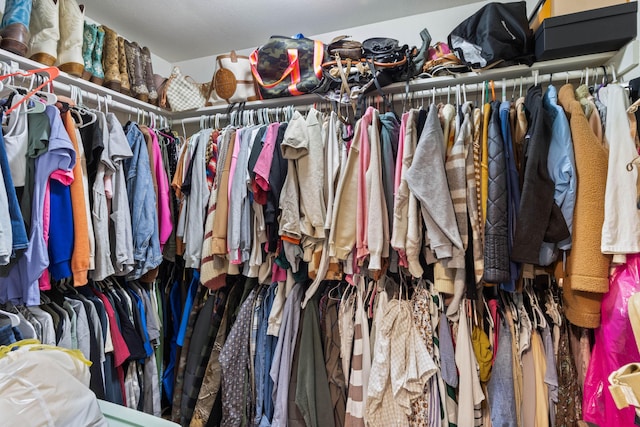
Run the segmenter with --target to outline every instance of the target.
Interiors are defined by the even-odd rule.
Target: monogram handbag
[[[323,76],[322,66],[324,55],[324,46],[322,42],[305,38],[293,38],[278,36],[272,36],[267,43],[255,50],[250,57],[251,68],[254,77],[259,86],[260,95],[262,99],[289,96],[295,96],[313,92],[321,83]]]
[[[212,104],[219,99],[223,100],[230,104],[257,100],[256,90],[249,57],[245,56],[237,55],[235,51],[232,51],[228,54],[216,56],[216,70],[210,85],[209,93],[207,97],[207,104]]]
[[[178,67],[174,67],[172,71],[171,75],[164,85],[160,102],[161,107],[166,108],[168,103],[171,107],[171,111],[183,111],[201,108],[205,106],[206,100],[202,90],[202,85],[197,83],[190,77],[183,75]]]

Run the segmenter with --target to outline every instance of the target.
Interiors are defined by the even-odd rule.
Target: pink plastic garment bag
[[[630,426],[634,425],[635,410],[631,407],[618,411],[608,388],[608,375],[628,363],[640,361],[640,356],[628,315],[628,302],[633,294],[640,291],[640,254],[627,255],[627,264],[616,267],[609,280],[609,292],[605,294],[602,301],[601,316],[601,325],[595,332],[595,344],[585,380],[583,398],[583,419],[602,427],[611,426]]]

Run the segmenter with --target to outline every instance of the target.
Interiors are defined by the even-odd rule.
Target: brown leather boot
[[[143,62],[140,48],[136,42],[130,42],[125,39],[125,51],[127,59],[127,64],[132,95],[136,98],[144,102],[148,102],[149,98],[149,92],[144,79],[144,64]]]
[[[151,56],[149,49],[146,46],[141,49],[142,60],[145,65],[144,68],[144,78],[149,94],[149,103],[157,106],[158,100],[158,94],[155,83]]]
[[[26,56],[30,39],[30,34],[29,30],[30,24],[30,18],[32,10],[32,0],[7,0],[5,3],[4,13],[0,22],[0,47],[21,56]]]
[[[118,38],[117,34],[111,29],[103,25],[104,33],[104,45],[102,61],[104,72],[104,86],[115,91],[120,91],[121,87],[121,83],[119,67],[119,61]]]
[[[118,48],[118,62],[120,77],[121,84],[120,88],[120,92],[126,95],[131,95],[131,91],[127,63],[127,59],[125,51],[125,46],[123,37],[118,36],[117,40]]]

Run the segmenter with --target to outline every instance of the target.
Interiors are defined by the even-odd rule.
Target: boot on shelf
[[[123,37],[117,36],[118,58],[118,66],[121,86],[120,87],[120,92],[126,95],[131,95],[131,91],[128,70],[127,57],[125,51],[125,43]]]
[[[59,4],[58,0],[33,0],[30,24],[30,32],[31,36],[29,45],[30,59],[34,60],[48,66],[54,65],[56,61],[58,42],[60,38],[59,21]]]
[[[148,102],[149,98],[149,92],[144,79],[144,64],[143,62],[140,48],[136,42],[130,42],[125,39],[125,51],[127,59],[127,65],[132,95],[136,98],[144,102]]]
[[[84,69],[84,62],[82,53],[84,26],[84,5],[78,5],[77,0],[60,0],[60,40],[58,46],[58,55],[57,62],[59,69],[70,74],[78,77],[82,76]]]
[[[0,37],[2,37],[0,44],[1,48],[24,57],[27,53],[30,36],[29,30],[32,7],[32,0],[5,0],[5,6],[4,13],[0,22]]]
[[[94,48],[95,48],[97,32],[97,26],[94,24],[90,24],[85,21],[84,24],[83,37],[82,58],[83,56],[84,70],[82,75],[82,79],[89,80],[93,74],[93,63],[92,56]]]
[[[155,82],[152,64],[151,54],[148,48],[146,46],[141,49],[142,61],[144,64],[144,80],[148,90],[149,94],[149,103],[157,106],[158,100],[158,91],[157,93]]]
[[[92,55],[93,72],[90,81],[96,84],[102,85],[105,79],[105,75],[102,62],[103,54],[103,48],[105,37],[105,33],[103,27],[97,27],[96,40]]]
[[[104,70],[104,86],[115,91],[121,91],[121,79],[119,65],[118,35],[113,30],[103,25],[102,28],[104,31],[104,50],[102,59],[102,63]]]

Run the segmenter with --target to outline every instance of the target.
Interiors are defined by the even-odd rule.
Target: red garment
[[[121,366],[130,356],[130,352],[119,329],[114,310],[108,298],[103,294],[92,288],[93,293],[103,302],[108,317],[111,336],[114,349],[114,366],[117,367]]]

